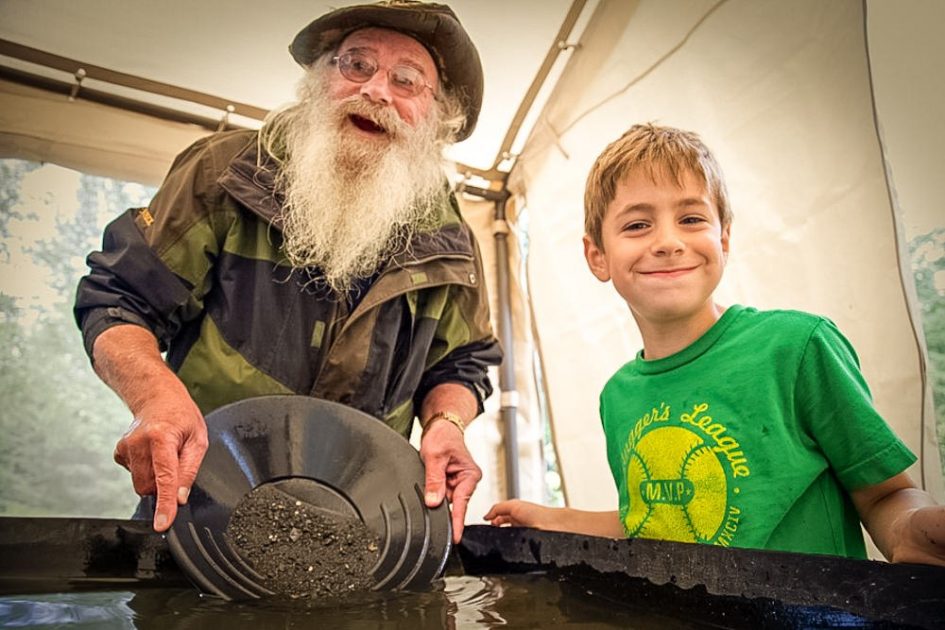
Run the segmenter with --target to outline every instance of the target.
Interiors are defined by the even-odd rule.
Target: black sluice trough
[[[446,574],[494,575],[543,571],[587,597],[601,599],[616,607],[656,611],[701,624],[727,628],[822,628],[826,627],[889,628],[945,628],[945,568],[916,565],[901,565],[818,556],[746,550],[648,540],[614,540],[515,528],[469,526],[447,565]],[[148,522],[100,519],[0,518],[0,596],[31,593],[129,587],[178,587],[190,584],[172,557],[165,538],[152,532]]]

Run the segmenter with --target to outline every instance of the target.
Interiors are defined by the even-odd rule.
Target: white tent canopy
[[[616,121],[656,121],[700,131],[726,171],[735,214],[732,252],[720,294],[724,303],[745,303],[764,308],[798,308],[830,316],[848,334],[860,355],[878,407],[912,449],[933,454],[914,473],[941,496],[941,478],[928,392],[921,378],[920,353],[901,280],[896,225],[900,220],[892,206],[893,166],[887,174],[875,119],[871,83],[882,80],[869,72],[862,3],[706,2],[682,3],[602,3],[581,39],[591,48],[565,71],[513,174],[512,190],[527,197],[530,215],[532,301],[544,356],[559,449],[570,497],[588,507],[613,506],[613,489],[601,482],[609,476],[604,459],[584,459],[576,474],[566,466],[586,453],[604,451],[592,399],[608,377],[642,345],[624,305],[611,288],[591,281],[581,254],[583,179],[594,158],[615,136]],[[935,152],[903,159],[936,164]],[[893,96],[891,120],[902,100]]]
[[[632,123],[650,121],[696,130],[716,153],[727,176],[735,213],[732,254],[720,294],[721,302],[807,310],[831,317],[853,342],[880,411],[921,460],[910,472],[941,501],[945,499],[930,386],[924,373],[925,349],[904,243],[909,236],[945,224],[935,187],[944,167],[945,125],[939,111],[945,91],[944,3],[933,0],[888,2],[852,0],[603,0],[587,3],[564,0],[455,0],[450,2],[480,49],[487,81],[482,117],[473,138],[453,148],[451,159],[487,172],[498,162],[505,175],[481,185],[509,191],[514,243],[528,243],[526,260],[512,247],[512,285],[508,295],[492,296],[511,308],[517,388],[490,398],[487,417],[472,424],[467,439],[487,474],[469,510],[472,523],[505,491],[499,405],[517,407],[521,495],[539,501],[544,498],[543,415],[549,419],[568,504],[585,509],[613,509],[615,498],[596,409],[598,391],[611,373],[635,354],[641,344],[625,304],[587,271],[581,251],[583,180],[595,156]],[[300,27],[329,8],[326,2],[234,3],[1,0],[0,39],[100,67],[268,109],[290,100],[300,73],[285,48]],[[82,90],[100,90],[218,121],[223,112],[89,80],[83,81],[76,100],[10,81],[0,83],[0,156],[52,161],[89,171],[156,184],[176,153],[208,129],[83,101]],[[513,118],[549,51],[561,49],[554,67],[507,160],[497,160]],[[464,207],[493,269],[493,204],[463,196]],[[0,66],[69,83],[73,75],[2,55]],[[580,19],[559,47],[557,32],[572,8]],[[231,123],[259,125],[234,113]]]
[[[3,66],[61,81],[74,82],[73,72],[84,66],[87,72],[81,90],[99,90],[219,121],[225,110],[118,86],[96,79],[95,67],[220,98],[223,103],[247,104],[267,111],[293,100],[301,69],[287,52],[290,41],[305,24],[335,7],[359,2],[339,2],[284,0],[272,6],[261,3],[234,3],[212,0],[197,3],[174,0],[159,2],[108,0],[22,2],[7,0],[0,1],[0,39],[82,63],[69,71],[53,70],[18,56],[0,56]],[[572,0],[500,3],[464,0],[450,3],[479,48],[486,75],[484,103],[476,134],[451,149],[449,158],[475,168],[490,169],[514,115],[570,9]],[[230,121],[247,126],[258,126],[258,120],[239,115],[240,106]],[[157,183],[166,168],[138,176]],[[140,141],[143,153],[150,153],[151,142]],[[171,141],[167,149],[175,153],[182,145]]]

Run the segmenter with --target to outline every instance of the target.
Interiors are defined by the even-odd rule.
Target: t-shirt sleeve
[[[620,502],[620,507],[623,514],[627,507],[627,500],[625,467],[621,459],[621,442],[615,435],[616,428],[607,425],[611,411],[608,407],[608,400],[614,396],[614,386],[611,380],[605,385],[599,396],[599,416],[602,429],[606,439],[606,453],[608,466],[611,473]]]
[[[799,365],[794,396],[797,412],[807,434],[820,448],[847,491],[879,483],[903,471],[917,459],[905,446],[875,409],[868,386],[860,370],[858,358],[852,346],[831,321],[822,318],[810,334]]]

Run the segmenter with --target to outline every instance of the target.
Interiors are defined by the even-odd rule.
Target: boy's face
[[[608,206],[602,224],[602,248],[597,247],[588,236],[584,237],[585,255],[592,272],[602,283],[612,279],[616,291],[625,299],[640,326],[693,322],[711,312],[713,308],[712,294],[721,278],[729,246],[729,226],[722,227],[716,205],[701,178],[686,172],[680,188],[670,176],[658,177],[655,183],[645,172],[632,171],[617,187],[615,198]]]

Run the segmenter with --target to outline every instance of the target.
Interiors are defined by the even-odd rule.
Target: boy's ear
[[[610,276],[607,267],[605,254],[593,241],[586,233],[583,238],[584,250],[584,254],[589,267],[594,276],[602,282],[606,282],[610,280]]]
[[[721,246],[724,256],[725,261],[727,262],[730,247],[730,243],[731,223],[730,223],[722,228],[721,237]]]

